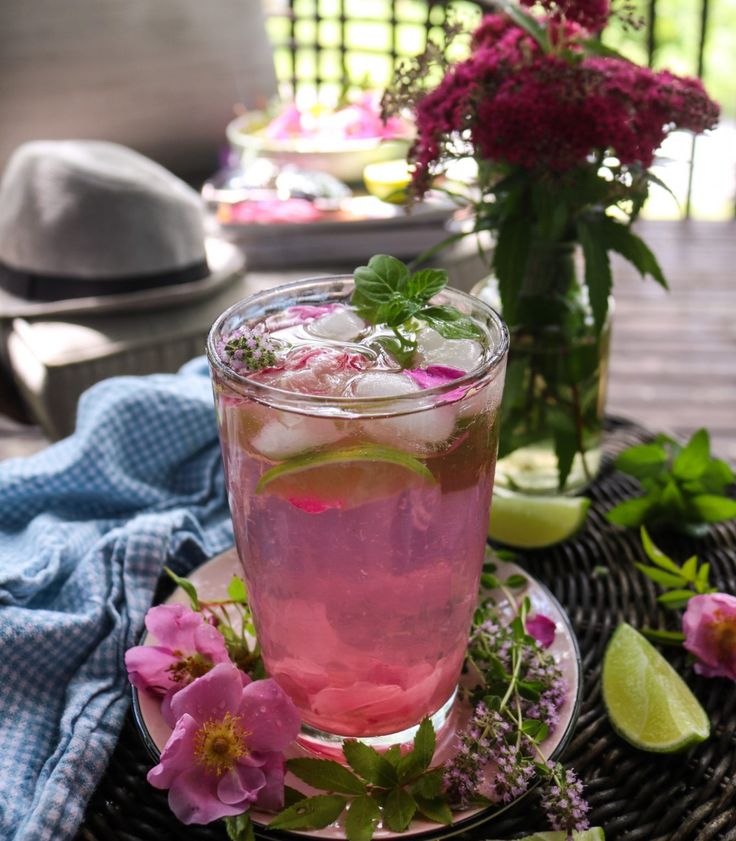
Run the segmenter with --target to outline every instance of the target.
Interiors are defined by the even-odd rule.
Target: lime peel
[[[686,749],[707,739],[710,734],[710,724],[707,714],[686,684],[664,657],[636,629],[623,622],[613,634],[607,646],[603,661],[602,682],[603,697],[612,727],[624,739],[637,748],[651,752],[672,753]]]
[[[401,466],[411,471],[425,480],[434,484],[436,480],[431,471],[422,462],[406,453],[389,447],[370,445],[363,445],[349,448],[307,454],[287,460],[271,468],[261,476],[256,486],[256,494],[262,493],[271,482],[286,475],[329,464],[357,462],[382,462]]]
[[[550,546],[568,539],[581,529],[586,519],[591,502],[585,497],[547,496],[534,496],[522,494],[497,487],[494,491],[489,520],[489,538],[515,548],[533,549]]]

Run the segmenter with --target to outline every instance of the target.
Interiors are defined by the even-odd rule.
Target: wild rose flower
[[[555,623],[543,614],[538,613],[536,615],[527,617],[525,621],[525,628],[528,634],[538,641],[543,648],[549,648],[555,640],[556,628]]]
[[[292,702],[272,679],[250,682],[248,677],[231,665],[220,664],[174,696],[171,705],[176,725],[161,754],[160,763],[148,772],[148,780],[155,788],[168,789],[169,805],[176,817],[186,824],[205,824],[217,819],[242,813],[253,806],[275,812],[283,807],[284,749],[295,739],[300,727],[299,715]]]
[[[178,691],[206,673],[216,665],[230,662],[224,639],[218,630],[205,620],[201,614],[179,604],[153,606],[146,614],[145,625],[150,635],[157,641],[157,645],[132,647],[125,654],[125,662],[131,684],[140,690],[148,690],[159,696]]]
[[[683,617],[684,647],[697,657],[698,661],[694,666],[696,673],[706,677],[725,677],[736,681],[736,597],[722,593],[695,595],[690,599]]]

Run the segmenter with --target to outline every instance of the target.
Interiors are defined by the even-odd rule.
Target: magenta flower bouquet
[[[585,484],[596,473],[604,394],[601,383],[607,344],[607,321],[612,282],[609,252],[618,252],[645,275],[667,285],[654,255],[631,229],[656,178],[650,170],[657,149],[669,133],[677,128],[699,133],[716,126],[719,110],[698,80],[638,66],[602,44],[598,37],[612,14],[606,0],[540,0],[530,12],[506,0],[499,13],[487,16],[473,34],[468,58],[450,65],[432,46],[410,66],[403,65],[384,101],[387,114],[410,107],[416,119],[417,135],[412,151],[414,195],[421,197],[458,158],[474,157],[479,173],[470,195],[475,232],[490,231],[496,241],[489,260],[495,279],[487,300],[500,308],[512,332],[497,475],[528,491],[572,490]],[[531,480],[503,458],[516,451],[524,452],[527,469],[535,460],[554,465],[553,481]],[[424,78],[439,63],[444,76],[433,90],[424,88]],[[582,251],[583,279],[577,281],[576,249]]]

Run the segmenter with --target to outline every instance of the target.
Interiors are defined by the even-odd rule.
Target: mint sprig
[[[696,431],[684,447],[668,436],[660,433],[652,443],[632,447],[622,452],[614,462],[614,467],[638,479],[644,491],[643,495],[623,502],[611,509],[606,516],[611,523],[626,527],[639,527],[645,523],[653,527],[669,526],[695,536],[701,536],[711,524],[736,517],[736,501],[724,494],[735,478],[733,471],[725,461],[711,457],[709,433],[703,428]]]
[[[429,268],[412,273],[402,261],[387,255],[376,255],[370,259],[367,266],[360,266],[354,271],[355,289],[351,300],[359,315],[371,324],[384,325],[392,329],[394,336],[378,339],[403,367],[409,366],[417,345],[414,334],[418,321],[423,322],[448,339],[479,339],[482,335],[480,328],[469,318],[451,306],[443,305],[430,305],[429,301],[447,285],[448,271]]]
[[[325,828],[346,811],[344,827],[348,841],[370,841],[379,822],[395,832],[404,832],[418,812],[434,823],[451,824],[452,816],[447,799],[442,790],[442,770],[429,768],[434,753],[436,741],[434,729],[429,719],[424,718],[414,738],[412,750],[403,755],[397,746],[382,753],[359,741],[347,741],[344,745],[344,754],[350,769],[333,760],[313,758],[288,759],[287,768],[292,774],[312,787],[328,793],[302,799],[280,812],[268,826],[274,829],[303,830]]]

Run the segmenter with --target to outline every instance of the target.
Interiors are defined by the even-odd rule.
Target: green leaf
[[[246,813],[234,816],[229,816],[224,819],[227,834],[229,841],[255,841],[255,835],[250,815],[247,811]]]
[[[414,738],[413,747],[413,752],[416,756],[421,770],[426,770],[429,766],[433,758],[436,746],[436,735],[432,723],[429,718],[424,718],[421,722]]]
[[[716,495],[704,494],[693,497],[690,502],[700,518],[707,523],[713,523],[736,518],[736,500]]]
[[[402,292],[409,278],[409,271],[406,265],[395,258],[388,255],[376,255],[370,259],[367,266],[361,266],[355,269],[354,276],[356,290],[360,293],[360,298],[380,304],[389,299],[394,292]]]
[[[674,645],[679,646],[683,643],[685,638],[684,633],[677,631],[667,631],[655,629],[644,628],[640,631],[645,637],[655,642],[667,645]]]
[[[641,541],[646,554],[653,563],[661,568],[679,576],[684,575],[684,571],[656,546],[653,542],[646,528],[642,526],[640,532]]]
[[[505,585],[513,589],[524,588],[528,583],[528,579],[523,575],[518,574],[514,574],[506,578]]]
[[[403,367],[409,367],[416,352],[416,346],[412,344],[402,344],[398,338],[387,336],[380,336],[372,341],[383,346],[388,353],[393,356],[398,363]]]
[[[586,53],[609,58],[613,58],[631,64],[630,60],[614,49],[604,44],[596,38],[591,38],[587,39],[580,39],[578,42],[584,49]]]
[[[395,294],[391,298],[380,305],[376,314],[377,322],[384,323],[391,327],[398,327],[418,312],[420,308],[420,304],[409,300],[401,295]]]
[[[320,829],[328,826],[336,820],[343,811],[348,801],[345,797],[334,795],[320,795],[303,800],[281,811],[268,825],[270,829],[299,830]]]
[[[412,793],[418,797],[431,800],[437,798],[443,790],[443,772],[441,768],[437,768],[423,774],[411,787]]]
[[[539,742],[546,738],[549,731],[548,725],[536,719],[528,719],[522,722],[522,732],[534,741]]]
[[[395,767],[373,748],[359,741],[348,740],[343,743],[343,753],[348,763],[360,777],[372,784],[387,788],[395,786],[398,782],[397,772]]]
[[[706,563],[698,569],[696,580],[696,589],[699,594],[715,591],[710,587],[709,578],[710,564]]]
[[[606,248],[617,252],[634,265],[642,276],[650,275],[666,289],[667,283],[655,256],[641,238],[634,234],[628,226],[615,221],[609,217],[604,217],[601,226],[603,238],[603,243]]]
[[[406,285],[405,296],[418,302],[425,303],[442,290],[447,285],[448,279],[448,272],[443,269],[425,269],[412,274]]]
[[[417,810],[417,805],[412,795],[403,788],[398,787],[391,790],[386,800],[383,810],[383,817],[384,823],[392,832],[404,832],[408,827]]]
[[[695,594],[693,591],[685,589],[677,589],[666,592],[657,597],[657,602],[671,609],[678,609],[684,606]]]
[[[689,582],[694,583],[697,579],[697,565],[698,559],[696,555],[693,555],[685,561],[680,570],[681,573]]]
[[[287,760],[287,768],[298,778],[315,788],[327,791],[348,794],[364,794],[366,785],[350,771],[338,762],[331,760],[305,757]]]
[[[684,481],[699,479],[707,468],[710,458],[710,439],[706,429],[702,428],[695,432],[686,445],[679,453],[673,463],[672,471],[675,477]]]
[[[440,797],[429,799],[419,796],[415,796],[415,801],[417,806],[417,810],[427,819],[433,822],[448,826],[452,824],[453,816],[448,804],[444,798]]]
[[[431,327],[441,334],[444,338],[451,339],[477,338],[483,334],[480,328],[470,319],[451,307],[439,306],[425,307],[416,313],[416,318],[425,321]]]
[[[722,494],[725,488],[734,482],[736,478],[733,471],[727,463],[719,459],[711,459],[700,478],[700,482],[703,486],[704,491],[708,493]]]
[[[665,587],[672,588],[680,588],[688,583],[681,575],[677,575],[666,572],[656,567],[644,565],[636,562],[635,566],[650,579],[659,584]]]
[[[237,576],[233,576],[228,586],[227,591],[228,597],[235,602],[243,604],[247,604],[247,590],[243,579]]]
[[[396,744],[381,753],[382,757],[388,761],[394,768],[398,768],[399,763],[402,758],[402,754],[400,745]]]
[[[296,789],[290,786],[286,785],[284,787],[284,798],[285,806],[290,806],[307,799],[307,795]]]
[[[349,805],[344,824],[345,833],[348,841],[371,841],[376,827],[381,818],[381,814],[378,804],[368,796],[363,795],[355,798]]]
[[[511,325],[516,323],[516,313],[518,294],[521,287],[527,263],[531,237],[531,227],[526,216],[512,216],[499,225],[493,260],[494,269],[498,281],[504,320]]]
[[[614,461],[614,466],[619,470],[640,479],[649,478],[658,475],[666,465],[668,458],[667,453],[661,445],[655,444],[646,444],[630,447],[619,454]]]
[[[179,576],[168,567],[164,566],[163,569],[169,576],[187,595],[189,597],[192,609],[196,611],[200,611],[200,603],[195,585],[187,579]]]
[[[597,331],[600,332],[605,322],[608,310],[608,301],[612,286],[612,278],[609,260],[603,234],[601,222],[594,222],[589,218],[580,217],[577,224],[578,238],[582,246],[585,262],[585,280],[589,293],[590,302]]]
[[[685,501],[675,479],[670,477],[662,491],[660,497],[660,505],[666,509],[669,509],[670,517],[675,518],[685,514]]]
[[[481,587],[487,590],[491,590],[495,589],[499,587],[501,583],[499,579],[494,575],[490,573],[482,573],[480,579]]]
[[[570,473],[575,457],[578,452],[578,443],[576,434],[573,432],[567,432],[559,430],[553,430],[553,435],[555,446],[555,453],[557,460],[558,482],[559,489],[562,490]]]

